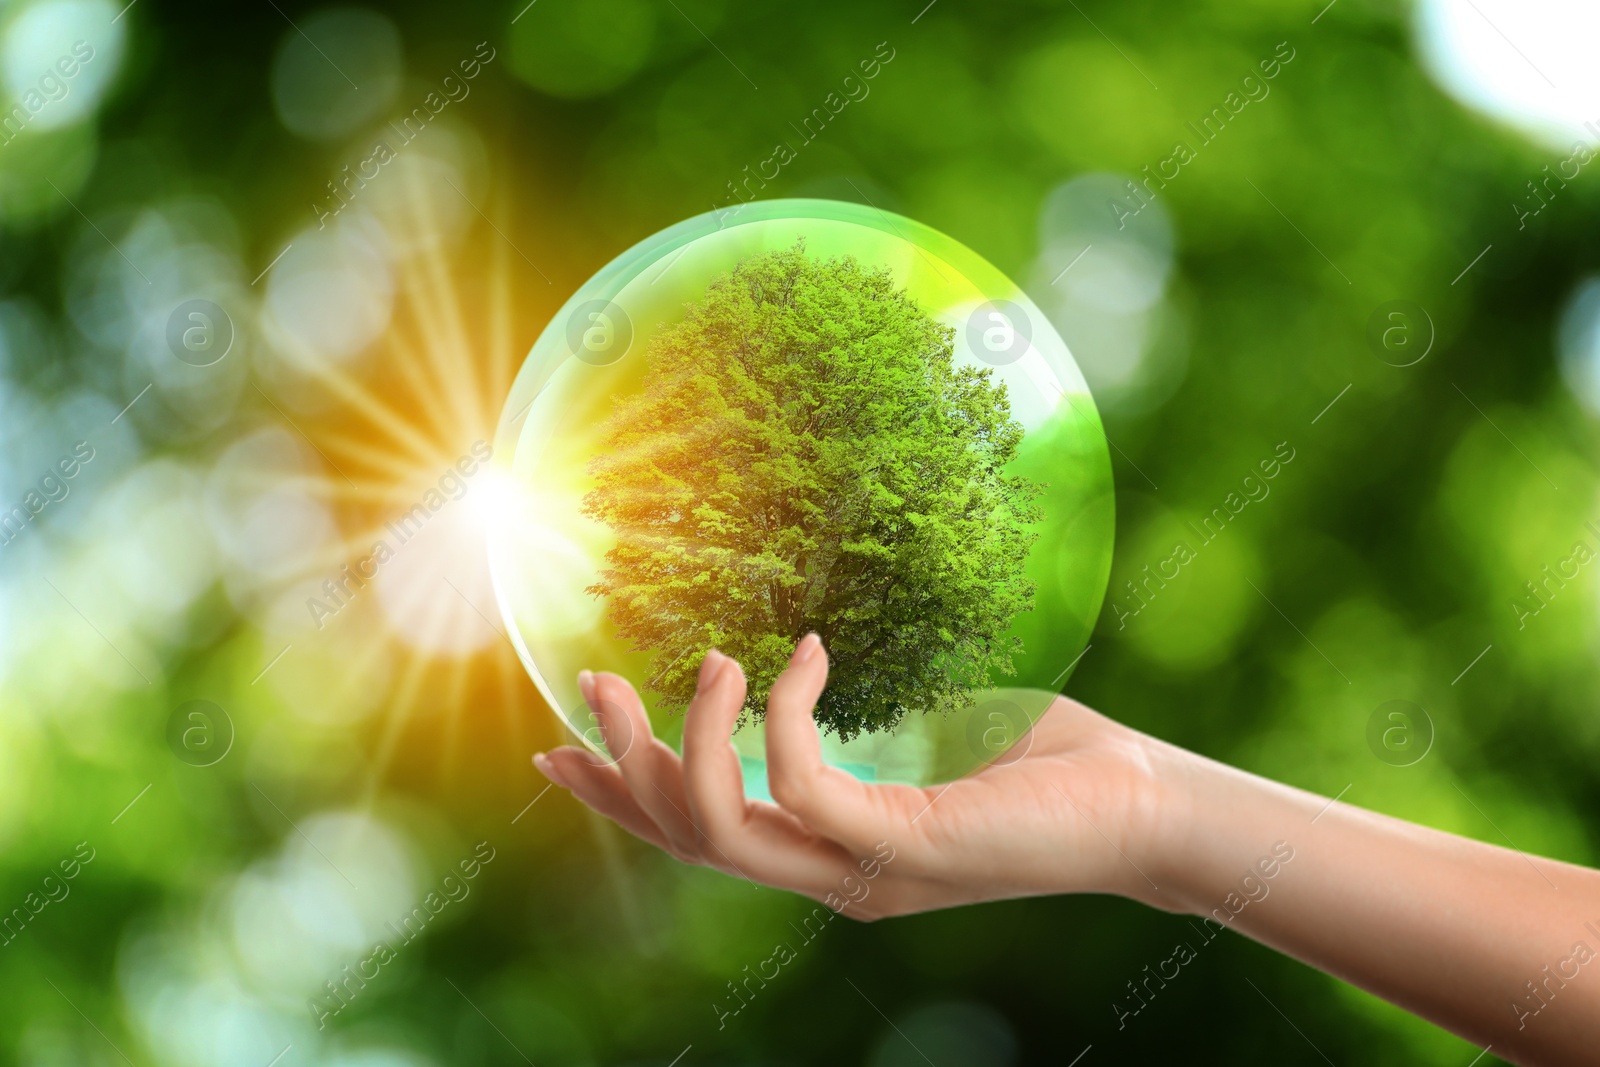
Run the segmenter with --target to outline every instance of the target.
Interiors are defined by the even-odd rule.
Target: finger
[[[584,804],[646,842],[670,852],[671,845],[657,824],[639,807],[617,769],[598,760],[591,752],[571,747],[561,747],[534,757],[535,766],[552,782],[569,790]]]
[[[701,667],[698,692],[686,711],[683,741],[685,787],[690,813],[701,834],[715,841],[726,839],[743,823],[746,813],[742,769],[730,739],[746,696],[746,683],[739,664],[714,649],[708,653]]]
[[[905,812],[921,806],[922,791],[901,785],[868,785],[842,769],[826,765],[821,755],[821,740],[813,709],[825,686],[828,673],[827,657],[819,637],[813,633],[801,641],[788,669],[776,680],[769,696],[766,735],[769,790],[778,803],[816,833],[839,843],[856,856],[867,854],[878,843],[895,837],[900,845],[915,830]]]
[[[745,799],[740,761],[730,739],[748,692],[742,670],[734,660],[713,651],[702,669],[701,688],[686,714],[684,737],[684,782],[690,813],[705,843],[702,854],[706,862],[753,880],[813,895],[825,893],[850,860],[837,844],[818,838],[775,805],[753,804]]]
[[[654,821],[671,844],[673,853],[683,857],[697,857],[699,852],[698,834],[689,815],[684,793],[680,760],[668,746],[653,737],[648,716],[636,691],[624,678],[607,672],[596,676],[586,671],[579,674],[579,686],[599,722],[608,749],[637,805]]]

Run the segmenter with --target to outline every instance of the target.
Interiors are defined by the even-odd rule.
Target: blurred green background
[[[1183,919],[1110,899],[1033,899],[864,925],[834,923],[724,1028],[715,1008],[810,908],[803,900],[677,864],[596,821],[535,773],[528,756],[563,740],[498,630],[478,539],[488,476],[444,477],[494,426],[511,374],[550,315],[583,280],[638,238],[728,201],[783,141],[795,158],[746,194],[864,200],[944,229],[1015,277],[1058,324],[1093,386],[1111,438],[1120,499],[1111,599],[1069,692],[1127,723],[1256,772],[1443,829],[1580,863],[1596,862],[1595,479],[1600,386],[1599,192],[1586,169],[1600,92],[1581,51],[1597,16],[1576,4],[1428,3],[889,3],[751,7],[714,0],[552,0],[372,6],[11,0],[0,10],[0,509],[0,826],[0,1062],[24,1064],[916,1064],[1137,1062],[1181,1047],[1195,1063],[1469,1063],[1478,1050],[1315,971],[1225,934],[1120,1029],[1112,1005],[1189,930]],[[394,519],[435,489],[446,503],[370,581],[344,578]],[[432,893],[421,935],[376,964],[371,947]],[[1174,580],[1130,592],[1182,539],[1196,550]],[[1290,453],[1264,497],[1243,479]],[[372,970],[331,1014],[344,968]],[[1220,507],[1227,525],[1203,547],[1193,529]],[[1375,711],[1397,699],[1416,708],[1369,731]],[[844,78],[891,52],[863,93]],[[1144,206],[1126,184],[1168,174]],[[829,116],[813,140],[798,128],[819,107]]]

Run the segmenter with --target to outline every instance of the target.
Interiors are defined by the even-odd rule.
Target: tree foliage
[[[830,684],[818,707],[818,721],[844,738],[894,726],[908,712],[956,711],[995,673],[1009,674],[1021,642],[1006,636],[1014,615],[1032,609],[1034,587],[1024,574],[1041,486],[1004,471],[1024,437],[1002,385],[992,384],[989,370],[953,366],[953,331],[932,319],[882,271],[865,268],[852,259],[814,260],[800,242],[790,249],[753,255],[713,282],[679,322],[661,327],[646,348],[647,378],[639,394],[620,398],[606,425],[584,511],[612,527],[617,539],[592,593],[606,597],[608,618],[622,637],[653,656],[648,687],[674,707],[691,699],[702,654],[714,645],[742,662],[751,683],[746,713],[759,717],[767,690],[805,632],[819,632],[831,655]]]

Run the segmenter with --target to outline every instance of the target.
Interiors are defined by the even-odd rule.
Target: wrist
[[[1129,858],[1143,873],[1128,895],[1152,907],[1171,912],[1196,911],[1204,890],[1197,866],[1205,861],[1195,843],[1211,832],[1203,825],[1206,808],[1203,797],[1214,788],[1208,760],[1158,739],[1140,734],[1143,762],[1146,769],[1145,799],[1129,843]]]
[[[1157,740],[1160,752],[1152,760],[1161,770],[1157,807],[1161,815],[1150,833],[1149,873],[1162,891],[1149,903],[1164,910],[1207,917],[1221,916],[1224,922],[1258,896],[1264,897],[1270,887],[1263,888],[1294,858],[1298,832],[1316,812],[1307,794]]]

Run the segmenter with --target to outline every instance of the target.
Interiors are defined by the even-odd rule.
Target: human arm
[[[869,785],[823,763],[812,709],[826,682],[827,657],[815,637],[807,637],[769,695],[766,728],[769,789],[777,804],[746,800],[731,736],[746,694],[739,665],[713,651],[702,666],[699,690],[686,715],[682,758],[650,735],[648,719],[632,687],[616,675],[582,676],[579,682],[617,759],[613,762],[570,747],[536,759],[542,772],[627,829],[683,859],[803,893],[860,918],[877,918],[990,899],[1064,892],[1115,892],[1163,909],[1206,917],[1351,982],[1521,1063],[1592,1062],[1600,1029],[1600,967],[1576,962],[1575,943],[1600,950],[1600,899],[1600,873],[1523,855],[1340,804],[1230,768],[1133,730],[1062,697],[1034,726],[1025,754],[944,786]],[[884,842],[893,855],[861,898],[842,890]],[[1528,992],[1529,980],[1546,990],[1541,1001]]]

